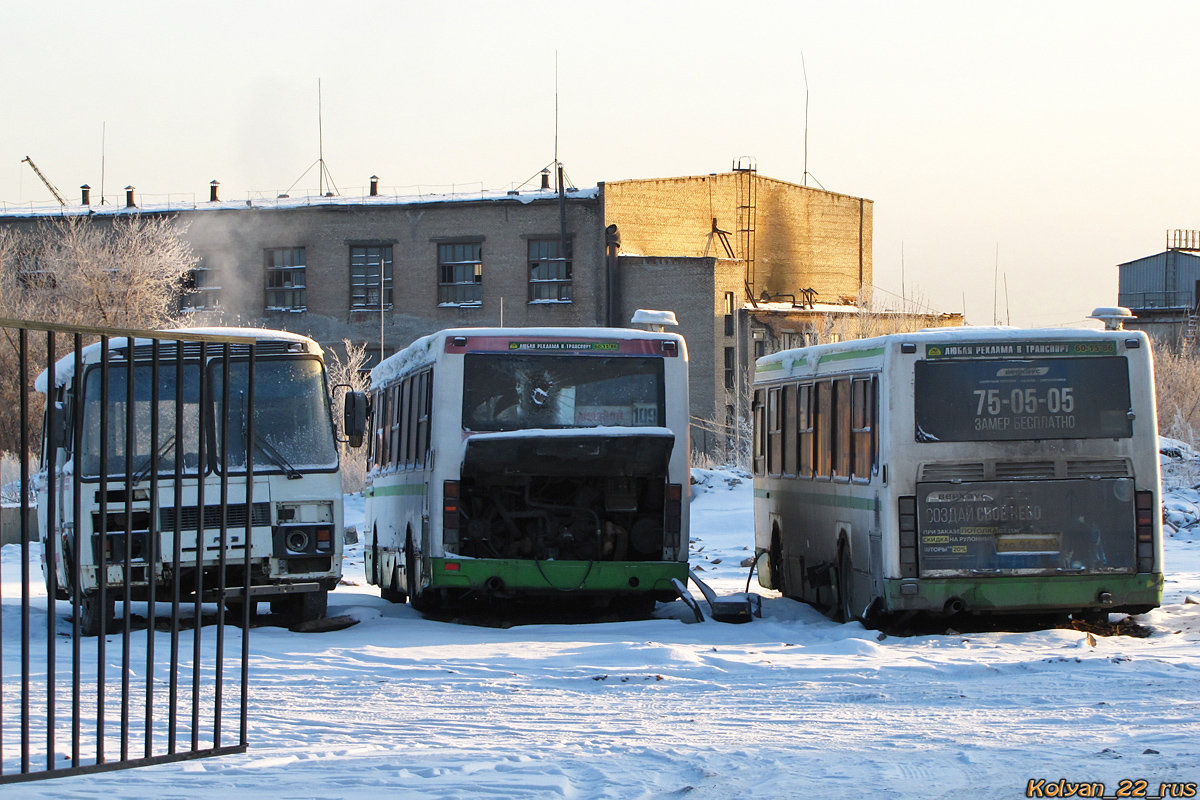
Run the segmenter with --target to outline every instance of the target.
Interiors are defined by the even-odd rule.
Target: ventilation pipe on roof
[[[135,197],[135,188],[132,185],[125,187],[126,195],[126,208],[136,208]]]
[[[370,179],[370,189],[369,194],[373,197],[378,196],[378,184],[379,178],[373,174]]]
[[[215,179],[210,182],[210,195],[209,202],[219,202],[218,192],[219,182]]]
[[[90,185],[85,184],[80,187],[82,194],[82,205],[86,206],[90,205]]]
[[[550,171],[548,167],[541,171],[541,184],[540,189],[543,191],[547,191],[550,187]]]

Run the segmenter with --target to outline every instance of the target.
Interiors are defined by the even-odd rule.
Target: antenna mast
[[[809,88],[807,78],[805,60],[801,51],[802,69],[805,85],[805,111],[804,134],[804,159],[803,163],[804,171],[803,185],[807,187],[807,182],[808,172],[807,167],[808,145],[808,123],[809,101]]]

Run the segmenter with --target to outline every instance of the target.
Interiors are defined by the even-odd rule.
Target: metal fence
[[[17,513],[2,518],[19,527],[19,543],[3,546],[0,581],[0,784],[127,768],[245,751],[247,744],[247,698],[251,583],[252,447],[247,447],[244,475],[206,467],[227,447],[231,346],[249,350],[249,408],[253,408],[255,346],[252,339],[101,329],[0,319],[0,413],[18,426],[0,424],[19,463]],[[205,428],[205,401],[220,394],[225,423]],[[205,528],[219,529],[219,550],[212,563],[206,560]],[[237,433],[254,442],[252,413]],[[201,403],[188,409],[186,386],[194,386]],[[101,393],[84,400],[84,381]],[[246,504],[229,502],[231,487]],[[199,451],[185,454],[187,440]]]

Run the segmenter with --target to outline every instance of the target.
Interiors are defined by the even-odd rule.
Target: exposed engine
[[[458,544],[447,543],[447,549],[462,555],[479,558],[597,561],[660,561],[663,556],[663,530],[666,477],[606,477],[508,475],[464,477],[459,500],[460,523]]]

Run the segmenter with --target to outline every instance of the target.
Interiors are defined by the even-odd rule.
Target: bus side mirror
[[[350,391],[345,394],[344,405],[344,434],[350,446],[356,448],[362,445],[366,428],[368,399],[365,392]]]

